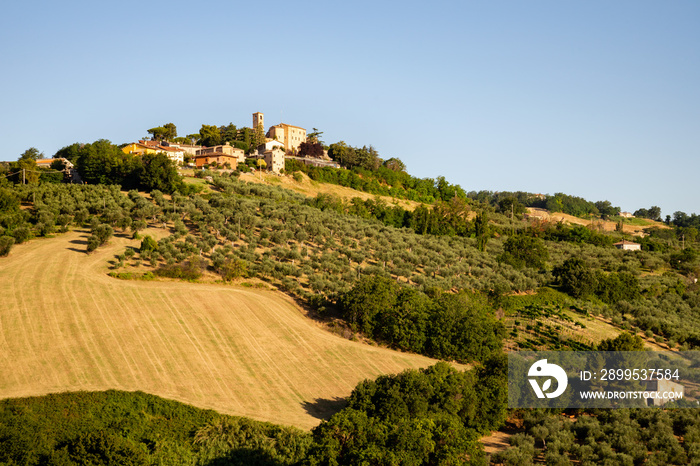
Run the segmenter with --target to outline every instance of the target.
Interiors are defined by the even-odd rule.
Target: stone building
[[[281,142],[284,146],[284,150],[288,153],[296,153],[299,149],[300,144],[306,141],[307,133],[305,129],[300,127],[283,123],[281,123],[270,127],[266,135],[267,138]],[[262,126],[264,129],[264,114],[260,112],[253,113],[253,129],[255,130],[258,126]]]

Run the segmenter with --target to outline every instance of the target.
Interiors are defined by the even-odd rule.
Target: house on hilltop
[[[232,146],[227,142],[226,144],[212,147],[203,147],[196,152],[195,159],[195,164],[197,168],[201,168],[205,165],[211,165],[215,164],[219,166],[224,166],[227,164],[234,169],[241,163],[245,163],[245,152],[241,149]]]
[[[168,142],[164,141],[160,142],[156,141],[139,140],[138,142],[127,144],[122,150],[124,153],[138,155],[163,153],[171,160],[180,166],[184,161],[184,150],[171,146]]]
[[[268,170],[272,171],[273,173],[280,174],[285,167],[285,153],[281,148],[277,147],[273,147],[272,149],[262,152],[262,156],[266,164]]]
[[[624,240],[617,243],[614,243],[614,245],[617,249],[626,250],[641,250],[641,244]]]
[[[282,143],[284,150],[288,153],[296,153],[299,149],[300,144],[306,141],[307,135],[306,129],[297,126],[281,123],[270,127],[266,134],[267,142],[272,141],[277,141]],[[253,114],[253,129],[260,127],[264,128],[264,113],[257,112]]]

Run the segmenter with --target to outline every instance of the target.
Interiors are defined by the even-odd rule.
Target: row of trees
[[[39,167],[37,161],[45,158],[44,154],[37,149],[33,147],[23,152],[17,161],[4,164],[0,163],[0,185],[13,183],[16,184],[35,184],[41,182],[60,183],[64,181],[65,176],[63,172],[65,167],[62,161],[53,161],[50,167]]]
[[[697,409],[674,409],[664,410],[639,408],[635,409],[614,409],[572,413],[577,416],[562,416],[540,410],[523,411],[524,431],[511,437],[511,448],[492,457],[492,464],[501,464],[517,466],[539,464],[541,460],[553,465],[590,464],[651,465],[679,465],[698,464],[700,460],[700,414]]]
[[[620,208],[612,205],[609,200],[592,202],[580,197],[559,193],[552,195],[542,195],[519,191],[513,192],[472,191],[467,194],[469,198],[491,205],[504,212],[511,212],[511,205],[514,206],[515,214],[523,212],[525,207],[544,208],[552,212],[560,212],[579,217],[599,216],[607,218],[620,214]]]
[[[398,159],[389,159],[383,166],[370,170],[358,166],[348,170],[339,170],[327,167],[317,167],[306,165],[295,160],[286,160],[285,172],[290,174],[299,171],[306,173],[310,178],[316,181],[344,186],[373,194],[382,195],[428,203],[432,203],[438,200],[448,201],[456,197],[466,199],[466,194],[460,186],[450,184],[444,177],[420,179],[390,167],[399,167],[403,165]]]

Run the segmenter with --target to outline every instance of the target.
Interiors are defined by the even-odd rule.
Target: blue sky
[[[660,205],[664,215],[677,211],[700,213],[698,190],[700,158],[700,1],[445,1],[265,2],[183,1],[58,2],[30,1],[5,4],[0,22],[0,136],[0,160],[15,160],[32,145],[50,156],[65,145],[104,138],[118,144],[144,137],[148,128],[174,122],[180,135],[197,132],[202,124],[250,126],[253,111],[264,112],[267,126],[281,122],[322,130],[326,144],[343,140],[354,146],[373,145],[383,158],[401,157],[411,174],[421,177],[443,176],[467,190],[563,192],[595,201],[607,199],[624,210]]]

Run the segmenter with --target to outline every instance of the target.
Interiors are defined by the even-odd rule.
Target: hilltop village
[[[260,112],[252,114],[253,144],[249,152],[228,142],[212,146],[178,143],[162,139],[142,140],[128,144],[122,148],[124,153],[137,155],[163,153],[179,166],[193,166],[197,168],[211,168],[234,169],[240,164],[249,164],[276,174],[283,173],[286,158],[296,159],[308,165],[340,168],[340,165],[329,158],[327,151],[323,150],[315,136],[308,136],[305,128],[284,123],[273,125],[265,133],[264,114]],[[313,155],[304,150],[304,142],[312,147],[316,144],[321,149]]]

